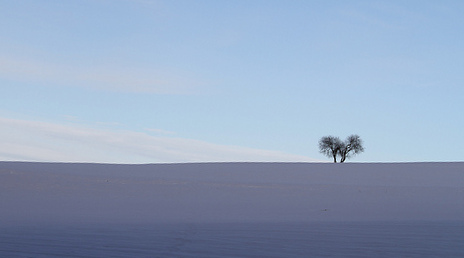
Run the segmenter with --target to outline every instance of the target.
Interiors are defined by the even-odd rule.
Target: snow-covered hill
[[[342,164],[320,163],[223,163],[126,165],[108,164],[32,163],[22,162],[0,162],[0,223],[73,222],[143,223],[174,222],[274,222],[397,220],[464,220],[464,163],[350,163]]]

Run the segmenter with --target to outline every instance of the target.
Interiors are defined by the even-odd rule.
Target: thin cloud
[[[293,162],[310,162],[315,160],[304,156],[288,154],[283,152],[255,149],[236,146],[227,146],[189,139],[166,137],[156,137],[142,132],[103,130],[74,125],[69,125],[23,120],[0,118],[0,138],[3,148],[0,152],[0,159],[5,160],[40,161],[69,162],[133,163],[171,163],[194,162],[242,162],[246,161]]]
[[[147,128],[146,128],[143,130],[150,132],[161,135],[175,135],[175,132],[159,129]]]
[[[162,94],[195,94],[206,84],[181,72],[172,72],[153,69],[130,67],[126,67],[115,64],[108,64],[100,66],[85,66],[65,65],[38,60],[13,56],[6,56],[0,56],[0,78],[25,82],[40,82],[54,85],[91,88],[101,90]]]

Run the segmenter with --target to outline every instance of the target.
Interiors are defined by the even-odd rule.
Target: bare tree
[[[339,138],[338,137],[330,136],[326,136],[321,138],[319,142],[319,146],[320,152],[329,157],[333,156],[334,163],[338,162],[337,161],[337,156],[339,153],[341,149],[343,144]]]
[[[343,163],[347,158],[351,158],[355,155],[364,151],[363,143],[359,136],[357,135],[352,135],[348,137],[347,137],[341,149],[340,150],[339,154],[341,158],[340,163]]]
[[[338,162],[337,161],[337,156],[340,156],[340,163],[344,163],[347,158],[350,158],[355,155],[364,151],[363,143],[358,135],[350,135],[343,143],[338,137],[330,136],[326,136],[321,138],[319,142],[319,146],[320,152],[329,157],[333,157],[334,163]]]

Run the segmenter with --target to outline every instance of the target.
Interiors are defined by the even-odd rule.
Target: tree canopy
[[[319,142],[319,146],[320,152],[329,157],[332,157],[335,164],[337,161],[337,157],[340,157],[340,163],[344,163],[347,158],[350,158],[364,151],[363,142],[359,135],[350,135],[343,143],[338,137],[330,136],[325,136],[321,138]]]

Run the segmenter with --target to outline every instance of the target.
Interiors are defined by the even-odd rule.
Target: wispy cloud
[[[182,72],[174,72],[157,69],[131,67],[115,64],[77,66],[69,63],[65,65],[31,58],[27,58],[16,56],[0,55],[0,78],[25,82],[36,82],[63,86],[82,87],[103,90],[131,92],[163,94],[188,94],[197,93],[204,83]]]
[[[145,129],[146,131],[161,135],[175,135],[175,132],[159,129],[147,128],[146,128]]]
[[[40,161],[74,162],[137,163],[145,163],[198,162],[243,161],[316,161],[311,158],[274,151],[256,149],[234,146],[227,146],[189,139],[166,137],[156,137],[142,132],[105,130],[75,125],[69,125],[4,118],[0,118],[0,140],[2,144],[0,151],[0,159],[5,160]]]

